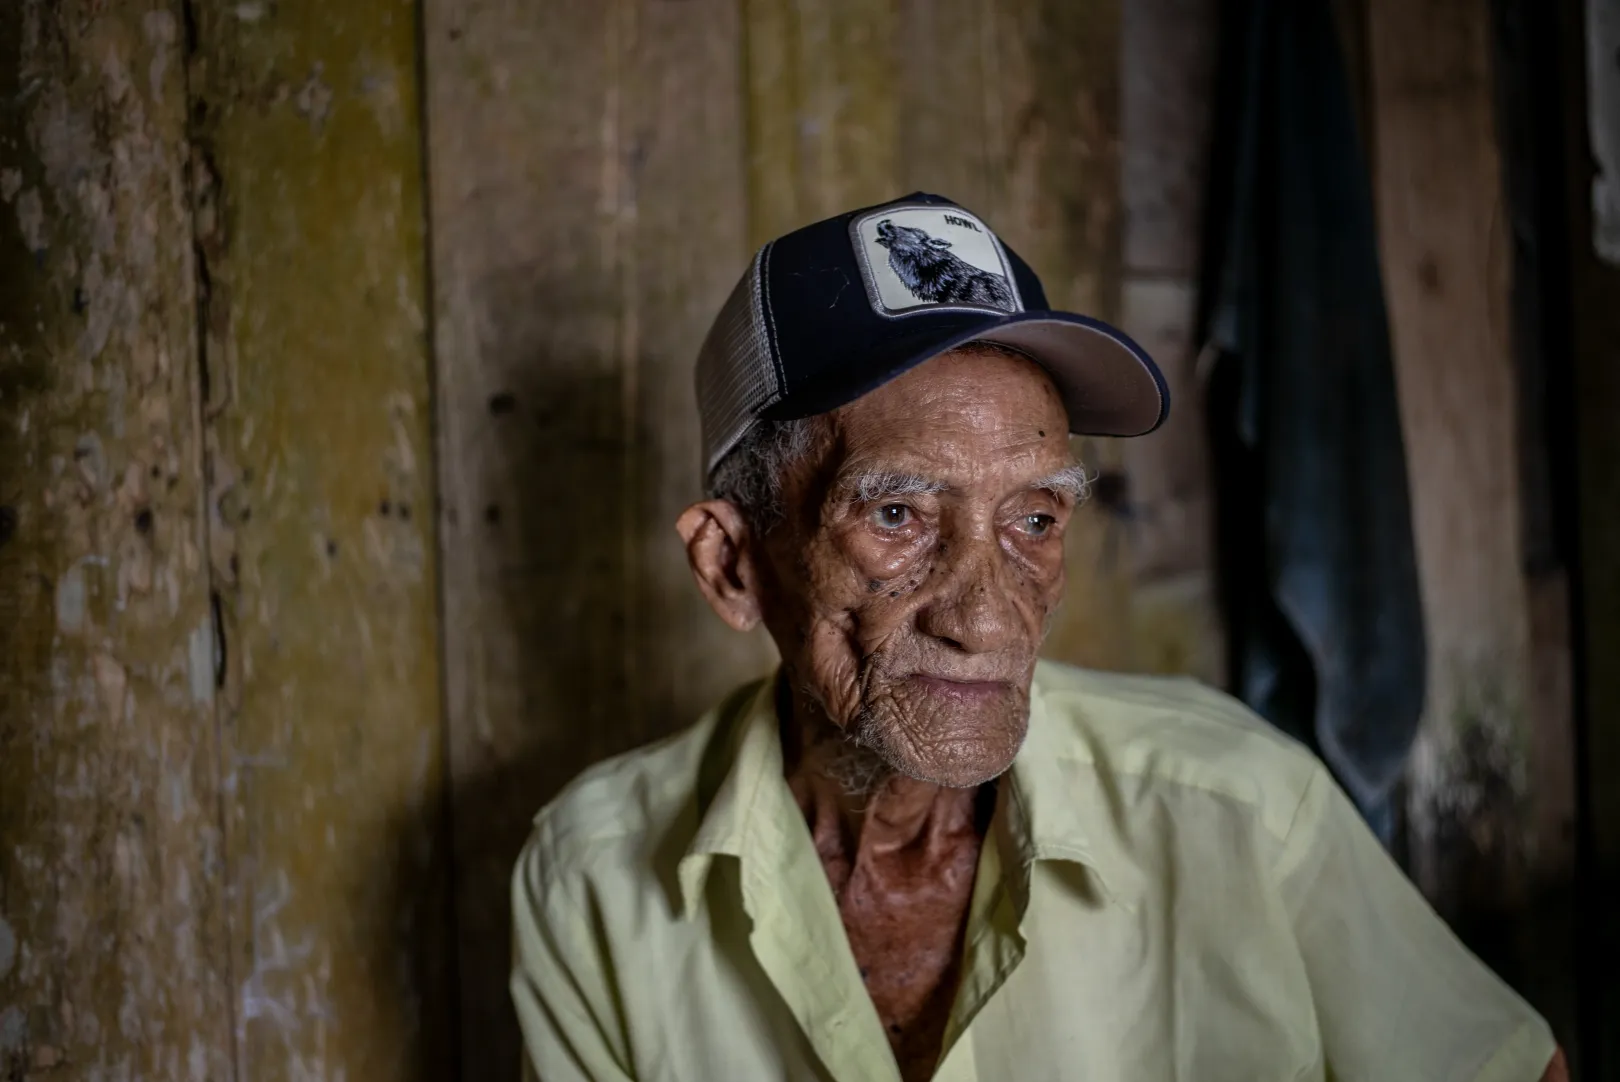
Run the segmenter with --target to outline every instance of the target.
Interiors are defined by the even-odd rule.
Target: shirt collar
[[[1141,872],[1129,857],[1117,828],[1117,792],[1096,766],[1083,733],[1065,732],[1070,720],[1050,709],[1038,672],[1032,684],[1028,735],[1003,783],[1008,791],[998,810],[1014,859],[1021,909],[1026,904],[1029,869],[1040,860],[1079,863],[1095,875],[1105,895],[1130,909],[1143,886]],[[730,766],[702,813],[697,829],[678,867],[681,900],[687,915],[693,913],[714,855],[744,858],[762,829],[778,839],[783,832],[783,817],[800,814],[785,781],[773,674],[742,699],[731,724],[724,727],[720,738],[728,742]]]
[[[1112,900],[1131,909],[1144,886],[1142,873],[1130,856],[1119,828],[1118,787],[1093,756],[1083,716],[1067,710],[1054,710],[1044,692],[1039,667],[1032,683],[1029,726],[1026,739],[1004,781],[1009,789],[1004,806],[1006,835],[1017,863],[1025,872],[1039,861],[1064,861],[1082,865],[1095,876],[1102,890]]]
[[[786,794],[793,813],[797,814],[783,776],[783,760],[775,701],[775,672],[742,699],[733,717],[721,727],[720,739],[727,742],[725,754],[731,765],[702,812],[699,825],[677,869],[684,913],[693,914],[713,857],[721,854],[742,858],[749,844],[751,828],[761,821],[754,811],[764,792]]]

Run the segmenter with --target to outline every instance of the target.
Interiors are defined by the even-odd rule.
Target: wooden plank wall
[[[1503,160],[1505,117],[1499,115],[1492,3],[1487,0],[1372,0],[1365,4],[1370,133],[1379,234],[1409,474],[1428,651],[1428,694],[1423,724],[1407,778],[1409,870],[1425,893],[1472,947],[1543,1010],[1571,1050],[1577,1038],[1572,973],[1579,949],[1571,928],[1576,867],[1576,772],[1568,591],[1566,569],[1529,559],[1526,525],[1555,494],[1536,489],[1537,475],[1524,469],[1547,451],[1521,442],[1545,437],[1547,420],[1525,421],[1526,377],[1515,339],[1534,343],[1545,328],[1514,325],[1514,243]],[[1538,241],[1549,253],[1559,247],[1551,237]]]
[[[243,1079],[446,1078],[450,1067],[447,909],[424,234],[413,5],[391,0],[235,4],[27,2],[0,10],[1,115],[0,300],[0,896],[0,1072],[8,1078]]]
[[[190,243],[167,242],[190,234],[183,14],[178,3],[143,6],[29,0],[0,10],[0,348],[0,836],[0,1075],[11,1079],[58,1071],[68,1078],[219,1078],[230,1073],[230,1019],[217,1008],[231,993],[215,709],[215,634],[210,601]]]
[[[1494,129],[1489,6],[1484,0],[1374,0],[1368,5],[1375,186],[1380,238],[1409,471],[1429,656],[1429,702],[1409,784],[1414,872],[1428,894],[1450,902],[1474,895],[1492,879],[1507,909],[1522,903],[1526,884],[1530,681],[1528,608],[1520,517],[1515,371],[1510,324],[1509,264],[1499,155]],[[1471,850],[1485,850],[1489,868],[1475,873],[1446,863]],[[1476,846],[1456,845],[1478,833]]]
[[[736,6],[725,2],[545,5],[493,2],[427,4],[425,10],[443,503],[444,599],[464,1078],[494,1078],[514,1070],[519,1054],[507,996],[508,876],[530,818],[563,783],[590,762],[665,734],[699,713],[723,688],[771,661],[764,639],[728,636],[695,595],[671,525],[679,508],[697,493],[698,448],[688,367],[709,310],[724,297],[747,257]]]
[[[1191,323],[1215,0],[826,0],[608,0],[594,5],[472,0],[18,2],[0,12],[0,345],[0,926],[0,1071],[60,1070],[62,1078],[418,1079],[511,1077],[519,1054],[507,998],[507,874],[532,814],[585,764],[684,726],[730,685],[771,665],[770,643],[724,630],[693,589],[670,523],[699,488],[690,363],[709,319],[758,243],[814,218],[919,188],[951,195],[983,214],[1042,272],[1054,303],[1121,321],[1160,355],[1179,401],[1168,428],[1149,443],[1082,442],[1100,492],[1071,535],[1071,589],[1048,652],[1084,664],[1222,675],[1208,545],[1209,493]],[[1412,801],[1420,876],[1442,904],[1483,882],[1511,903],[1569,851],[1545,726],[1536,680],[1537,611],[1522,566],[1506,284],[1484,0],[1368,1],[1367,47],[1377,192],[1431,640],[1434,691]],[[1601,418],[1607,337],[1581,338],[1586,551],[1607,552],[1610,429]],[[1612,681],[1588,665],[1587,705],[1607,707]],[[1589,649],[1611,630],[1597,606],[1583,610]],[[1610,597],[1615,576],[1596,563],[1588,588]],[[1595,728],[1592,747],[1612,764],[1615,740]]]
[[[505,990],[507,875],[533,812],[586,763],[686,725],[732,684],[765,670],[774,656],[768,642],[727,632],[697,598],[669,524],[700,491],[690,366],[709,319],[761,242],[823,216],[919,189],[943,192],[982,213],[1043,275],[1053,302],[1113,319],[1122,316],[1123,241],[1131,221],[1138,229],[1134,324],[1169,351],[1185,390],[1193,372],[1187,337],[1197,224],[1198,122],[1210,69],[1194,24],[1154,31],[1155,21],[1211,14],[1207,0],[1160,0],[1135,45],[1158,77],[1137,79],[1135,120],[1177,172],[1172,183],[1129,206],[1121,199],[1122,29],[1118,0],[1059,5],[1012,0],[793,3],[768,0],[537,5],[508,0],[426,0],[424,14],[441,463],[445,635],[464,1077],[499,1077],[519,1055]],[[1187,669],[1218,680],[1220,661],[1199,534],[1207,514],[1196,409],[1180,409],[1155,454],[1135,462],[1106,441],[1088,441],[1083,456],[1122,498],[1098,502],[1072,534],[1070,599],[1052,634],[1054,655],[1109,667]]]
[[[1210,471],[1207,418],[1195,331],[1208,166],[1219,33],[1218,0],[1132,0],[1123,7],[1120,181],[1124,214],[1120,323],[1159,363],[1172,393],[1173,417],[1153,438],[1120,442],[1121,472],[1099,490],[1128,532],[1132,585],[1132,669],[1191,673],[1216,686],[1225,686],[1225,639],[1215,597],[1214,486]]]
[[[191,136],[211,582],[218,606],[223,808],[227,842],[237,1078],[248,1080],[445,1078],[451,1068],[448,903],[428,349],[425,233],[414,8],[402,0],[280,0],[274,5],[200,5],[188,11]]]

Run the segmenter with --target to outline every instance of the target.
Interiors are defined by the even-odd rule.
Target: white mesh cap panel
[[[780,385],[764,319],[763,282],[764,265],[769,245],[757,252],[748,269],[718,313],[699,352],[695,373],[696,395],[700,416],[704,457],[703,472],[705,483],[722,458],[738,443],[754,421],[759,410],[780,397]]]

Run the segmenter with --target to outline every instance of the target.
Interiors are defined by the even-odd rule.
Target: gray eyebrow
[[[948,482],[905,471],[874,469],[855,473],[841,480],[838,487],[851,499],[862,502],[875,502],[882,499],[935,494],[949,490]],[[1070,495],[1078,505],[1089,496],[1091,479],[1083,465],[1075,464],[1053,472],[1031,483],[1028,487],[1033,490],[1047,490]]]
[[[907,496],[936,494],[947,490],[949,485],[941,480],[930,479],[918,474],[891,470],[875,469],[856,473],[841,481],[839,487],[848,493],[851,499],[863,502],[872,502],[883,499]]]
[[[1054,472],[1030,484],[1030,489],[1045,490],[1069,494],[1077,504],[1084,502],[1090,494],[1091,479],[1083,465],[1075,464]]]

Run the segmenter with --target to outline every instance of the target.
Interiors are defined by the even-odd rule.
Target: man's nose
[[[959,540],[950,552],[950,559],[938,556],[933,573],[938,583],[929,601],[917,613],[918,630],[964,652],[973,654],[998,652],[1016,641],[1022,625],[1014,594],[1016,585],[1003,553],[992,539]]]

